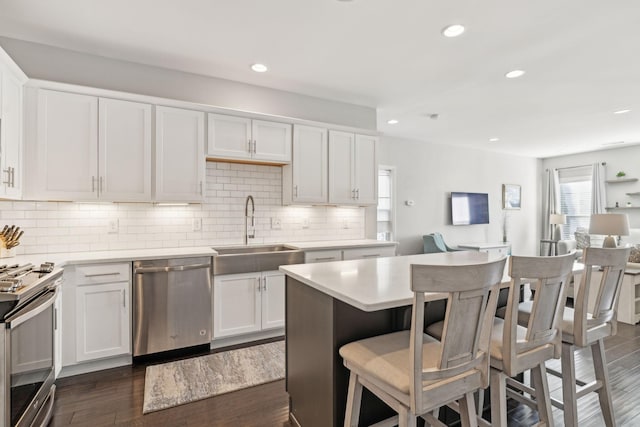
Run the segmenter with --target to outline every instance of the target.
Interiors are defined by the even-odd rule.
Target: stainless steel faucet
[[[255,211],[254,198],[250,195],[246,197],[245,208],[245,227],[244,244],[248,246],[248,239],[251,238],[251,239],[255,238],[255,221],[254,217]],[[251,202],[251,233],[249,233],[249,227],[248,223],[249,213],[249,202]]]

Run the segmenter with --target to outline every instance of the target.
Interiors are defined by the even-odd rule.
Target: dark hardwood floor
[[[180,426],[274,426],[291,427],[288,418],[288,398],[283,380],[144,415],[142,411],[145,369],[146,363],[133,366],[113,369],[58,380],[54,416],[51,427],[68,426]],[[618,426],[640,426],[640,326],[620,325],[618,335],[606,340],[606,353],[612,385],[613,400]],[[603,427],[597,396],[582,399],[579,405],[580,427]],[[537,422],[537,414],[524,406],[513,406],[509,413],[509,426],[529,426]],[[576,368],[581,378],[593,379],[593,373],[589,366],[591,356],[588,350],[582,351],[576,361]],[[559,379],[549,376],[549,382],[552,395],[561,398],[561,384]],[[557,426],[563,426],[562,411],[554,409],[554,418]],[[559,362],[554,360],[548,365],[559,369]]]

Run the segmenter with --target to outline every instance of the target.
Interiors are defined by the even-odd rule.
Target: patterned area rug
[[[143,410],[144,414],[253,386],[285,378],[285,345],[284,341],[270,343],[157,365],[146,367]]]

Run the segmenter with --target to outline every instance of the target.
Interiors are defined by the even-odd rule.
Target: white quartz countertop
[[[70,264],[83,264],[101,262],[129,262],[135,260],[142,260],[162,258],[176,258],[206,256],[213,256],[217,254],[214,250],[209,247],[185,247],[183,248],[168,248],[124,250],[96,251],[65,253],[20,255],[15,257],[0,259],[0,264],[20,264],[31,263],[38,265],[43,262],[53,262],[58,266],[62,267]]]
[[[410,288],[410,264],[437,265],[455,265],[481,263],[501,258],[499,256],[481,252],[460,251],[454,252],[403,256],[357,260],[281,266],[280,271],[293,278],[313,288],[364,311],[373,311],[409,305],[412,303],[413,294]],[[427,295],[428,299],[441,299],[443,294]]]
[[[361,239],[359,240],[338,240],[316,241],[298,242],[286,243],[286,245],[297,249],[304,250],[336,249],[339,248],[351,248],[379,246],[396,246],[398,242],[386,241],[380,241],[372,239]]]

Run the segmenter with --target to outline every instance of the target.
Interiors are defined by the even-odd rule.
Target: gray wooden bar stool
[[[430,425],[443,426],[430,412],[450,403],[460,414],[463,427],[478,425],[474,408],[473,392],[488,386],[489,355],[488,350],[491,326],[493,320],[497,298],[497,289],[504,273],[505,259],[491,262],[471,265],[445,266],[411,265],[411,288],[414,293],[412,309],[411,330],[398,332],[365,339],[344,345],[339,351],[344,360],[344,364],[350,371],[350,376],[344,426],[358,426],[362,390],[364,386],[396,411],[399,415],[377,425],[415,426],[417,417],[422,416]],[[442,337],[439,341],[423,333],[425,292],[447,292],[448,296]]]
[[[561,256],[551,257],[511,257],[509,264],[510,285],[504,320],[498,317],[494,318],[490,348],[491,379],[490,384],[491,408],[491,426],[507,427],[507,417],[506,400],[508,396],[537,409],[541,425],[554,426],[545,367],[545,362],[550,359],[560,357],[561,349],[561,322],[566,299],[567,285],[571,277],[574,258],[573,253]],[[521,288],[528,283],[535,285],[536,290],[526,321],[523,326],[519,326],[519,299]],[[531,369],[534,388],[527,386],[512,378]],[[535,396],[535,401],[518,392],[519,391]]]

